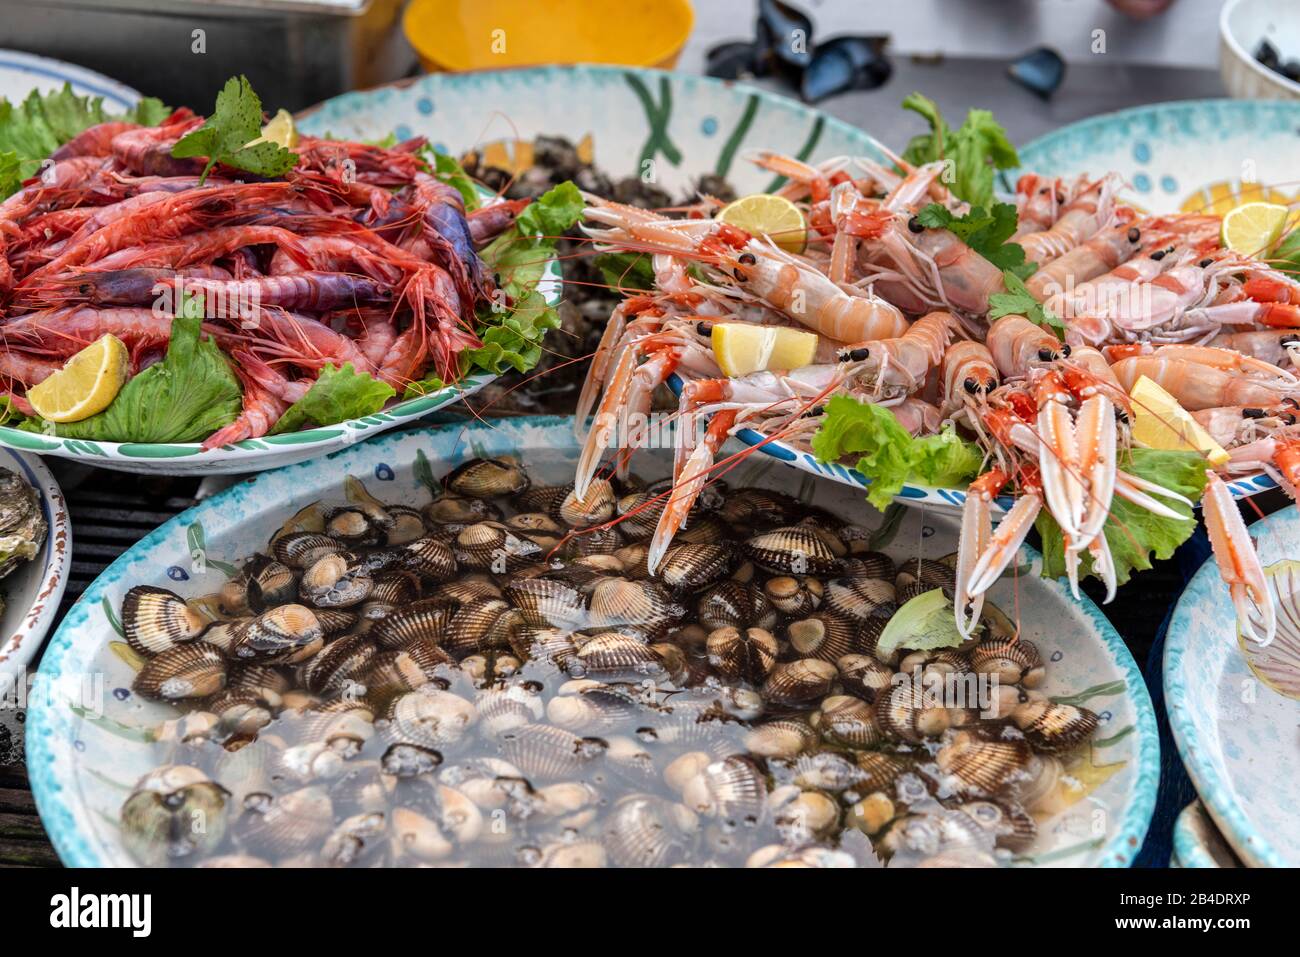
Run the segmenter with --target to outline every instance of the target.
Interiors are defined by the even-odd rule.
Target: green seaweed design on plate
[[[237,570],[232,564],[211,558],[208,554],[205,535],[202,523],[196,521],[187,527],[187,541],[191,558],[194,568],[204,570],[207,566],[216,569],[229,577],[235,575]]]

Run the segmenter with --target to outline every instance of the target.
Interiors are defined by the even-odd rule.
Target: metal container
[[[187,105],[203,113],[211,110],[216,93],[229,76],[245,73],[270,112],[282,107],[294,111],[349,90],[369,87],[414,73],[418,63],[399,26],[403,0],[36,0],[0,0],[0,45],[62,59],[94,69],[173,105]]]

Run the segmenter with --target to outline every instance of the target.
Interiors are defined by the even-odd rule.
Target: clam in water
[[[1046,664],[990,603],[973,638],[935,641],[935,615],[913,621],[912,608],[952,600],[952,569],[942,560],[895,560],[870,548],[864,530],[775,492],[740,488],[698,506],[693,522],[709,534],[674,545],[654,578],[646,574],[646,541],[654,525],[633,520],[654,492],[637,482],[595,482],[585,502],[568,486],[540,486],[513,459],[467,461],[448,475],[434,500],[419,509],[379,502],[351,478],[343,505],[315,504],[294,516],[214,594],[188,600],[148,584],[131,588],[120,609],[127,641],[141,663],[133,690],[178,710],[155,731],[158,764],[123,801],[120,822],[126,847],[146,865],[491,866],[855,866],[887,859],[893,867],[1009,864],[1036,842],[1039,820],[1058,808],[1069,755],[1097,731],[1096,714],[1042,695]]]

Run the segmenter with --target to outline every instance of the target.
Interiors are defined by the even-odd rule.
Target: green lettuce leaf
[[[56,424],[35,417],[21,424],[24,429],[62,437],[99,441],[154,443],[198,442],[233,421],[242,411],[242,391],[238,380],[217,344],[200,334],[202,320],[197,316],[180,315],[173,320],[166,357],[128,380],[106,410],[79,422]]]
[[[813,453],[822,462],[834,462],[853,455],[859,455],[856,468],[872,481],[866,497],[877,508],[883,510],[909,479],[922,484],[944,486],[959,485],[978,474],[982,458],[976,446],[963,440],[949,427],[937,435],[914,438],[905,430],[887,407],[858,401],[848,396],[834,396],[828,401],[822,423],[811,442]]]
[[[628,252],[624,253],[603,253],[595,257],[594,263],[601,273],[607,285],[615,289],[626,290],[630,289],[649,290],[654,289],[655,279],[651,256],[641,252]]]
[[[446,388],[446,383],[436,376],[429,376],[423,379],[411,382],[406,386],[402,396],[403,400],[421,397],[439,392]]]
[[[1277,269],[1300,277],[1300,229],[1296,229],[1282,238],[1269,256],[1269,260]]]
[[[111,120],[156,125],[171,112],[158,99],[146,98],[124,114],[114,114],[105,110],[102,97],[78,96],[66,82],[62,89],[47,93],[33,92],[17,106],[0,98],[0,198],[5,198],[18,190],[22,181],[35,175],[46,157],[88,127]]]
[[[467,211],[477,209],[482,201],[482,195],[474,182],[455,158],[437,151],[430,146],[426,146],[423,152],[436,177],[442,181],[456,188],[461,195]]]
[[[302,429],[329,425],[372,414],[380,410],[396,393],[393,387],[372,377],[366,373],[356,371],[351,363],[345,363],[340,369],[329,363],[322,368],[316,381],[305,395],[286,410],[270,433],[281,434]]]
[[[1184,521],[1162,518],[1124,500],[1116,495],[1104,531],[1115,565],[1118,584],[1125,585],[1133,572],[1152,568],[1152,557],[1163,560],[1171,557],[1178,546],[1190,536],[1197,525],[1190,509],[1170,499],[1160,498],[1162,502],[1189,518]],[[1120,467],[1131,474],[1146,479],[1185,496],[1194,502],[1199,500],[1206,481],[1204,457],[1200,453],[1133,448],[1120,460]],[[1045,509],[1035,522],[1042,541],[1044,577],[1058,578],[1066,575],[1062,532]],[[1092,574],[1092,564],[1086,551],[1082,556],[1081,573]]]
[[[561,321],[557,312],[536,289],[548,262],[554,257],[558,239],[581,218],[584,203],[578,189],[569,181],[550,189],[526,208],[509,229],[490,243],[480,254],[487,267],[498,276],[500,289],[510,301],[508,308],[499,303],[480,307],[478,334],[483,343],[482,347],[463,350],[460,357],[462,375],[479,368],[497,374],[508,367],[524,372],[534,367],[542,356],[541,343],[546,330],[560,326]]]
[[[970,110],[963,125],[954,131],[946,124],[937,105],[925,96],[914,92],[903,100],[902,107],[923,116],[931,128],[931,133],[913,136],[902,156],[907,162],[918,165],[939,160],[950,160],[952,164],[951,182],[945,181],[954,194],[972,205],[989,207],[993,200],[993,170],[1018,167],[1018,156],[1005,131],[987,110]]]

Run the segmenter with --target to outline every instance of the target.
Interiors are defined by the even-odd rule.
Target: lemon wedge
[[[789,199],[771,194],[754,194],[736,200],[721,209],[716,215],[716,220],[738,227],[753,235],[767,236],[781,248],[793,253],[802,253],[806,245],[807,227],[802,213]]]
[[[1236,252],[1248,255],[1258,255],[1264,253],[1281,235],[1286,225],[1289,213],[1287,206],[1257,201],[1245,203],[1234,208],[1223,219],[1221,237],[1224,246]]]
[[[246,144],[244,148],[266,142],[272,142],[287,149],[291,149],[299,144],[299,134],[291,114],[286,109],[280,109],[263,128],[260,135]]]
[[[777,369],[787,371],[808,365],[813,361],[818,341],[816,334],[787,327],[753,325],[744,323],[715,323],[712,329],[711,342],[715,358],[723,374],[729,377],[739,377],[753,372]]]
[[[61,369],[27,391],[27,398],[38,415],[47,420],[58,423],[76,422],[89,417],[105,409],[117,395],[128,376],[128,353],[123,341],[110,334],[106,334],[70,358]]]
[[[1196,451],[1206,454],[1211,465],[1217,468],[1228,461],[1229,455],[1208,433],[1167,391],[1146,376],[1140,376],[1131,390],[1133,413],[1132,435],[1135,440],[1150,448],[1175,451]]]

